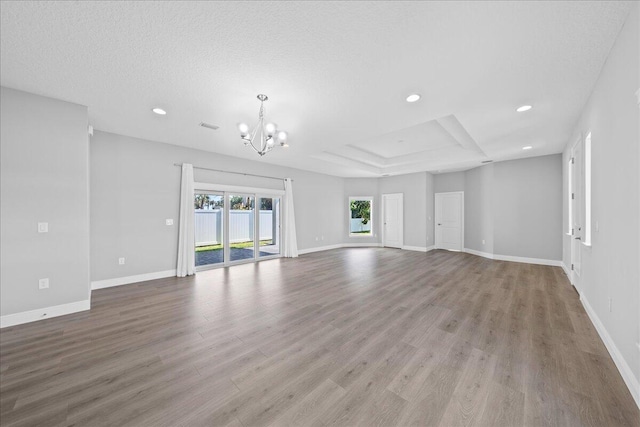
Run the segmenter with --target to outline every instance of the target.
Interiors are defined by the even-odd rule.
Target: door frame
[[[460,223],[461,231],[461,246],[460,252],[465,252],[464,241],[464,237],[465,229],[464,231],[465,218],[464,214],[465,209],[464,204],[464,191],[454,191],[450,192],[439,192],[434,194],[434,248],[439,250],[438,240],[442,240],[438,238],[437,223],[438,205],[438,195],[453,194],[461,194],[461,214],[460,218],[461,224]]]
[[[260,198],[280,198],[279,209],[282,210],[285,194],[285,190],[280,190],[239,186],[194,182],[194,196],[200,192],[205,192],[216,193],[224,197],[223,245],[224,259],[222,263],[199,266],[194,267],[196,272],[265,260],[278,258],[282,257],[283,217],[281,210],[279,216],[280,222],[278,229],[280,253],[274,255],[259,257],[259,209],[258,202]],[[231,261],[230,256],[229,229],[229,216],[230,207],[227,198],[230,195],[244,195],[254,197],[254,258]]]
[[[382,210],[381,208],[382,215],[382,219],[381,242],[383,247],[390,247],[402,249],[404,246],[404,197],[403,193],[388,193],[386,194],[382,194]],[[400,223],[400,247],[392,246],[385,246],[385,240],[386,216],[385,203],[389,196],[399,197],[400,199],[401,213],[399,221]]]
[[[576,171],[577,166],[583,168],[585,164],[578,164],[583,160],[584,152],[583,136],[581,132],[573,144],[570,151],[571,160],[568,178],[571,184],[569,199],[571,206],[569,210],[571,213],[571,228],[569,232],[570,243],[569,247],[570,251],[570,271],[569,280],[580,296],[581,293],[581,285],[580,280],[582,264],[582,245],[576,241],[578,237],[582,238],[581,230],[574,230],[577,223],[584,229],[584,225],[579,224],[583,221],[584,212],[582,210],[583,195],[579,194],[579,200],[574,193],[578,192],[583,193],[582,185],[584,185],[581,180],[579,188],[578,181],[583,179],[583,170]],[[576,152],[578,148],[582,148],[582,156],[576,159]],[[580,205],[576,205],[576,200],[580,201]],[[578,263],[578,270],[574,267]]]

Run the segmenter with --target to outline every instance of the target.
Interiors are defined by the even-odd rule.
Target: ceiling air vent
[[[206,122],[201,122],[199,125],[199,126],[210,129],[214,130],[218,130],[219,128],[219,126],[211,124],[205,123]]]

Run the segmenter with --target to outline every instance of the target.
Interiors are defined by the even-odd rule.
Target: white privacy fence
[[[362,219],[360,218],[351,218],[350,221],[350,232],[357,232],[370,231],[371,229],[371,221],[368,221],[366,225],[362,223]]]
[[[195,209],[195,245],[199,246],[221,244],[223,235],[224,213],[222,209],[206,210]],[[254,211],[246,210],[230,210],[229,227],[229,239],[230,243],[245,242],[254,240]],[[276,240],[278,231],[277,226],[279,222],[278,214],[274,219],[272,210],[260,210],[259,218],[260,240],[272,240],[275,232]]]

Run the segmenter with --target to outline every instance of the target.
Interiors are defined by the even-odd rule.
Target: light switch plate
[[[44,279],[39,279],[39,288],[40,290],[49,288],[49,279],[47,278],[42,278]]]
[[[46,222],[42,222],[38,223],[38,232],[41,233],[47,233],[48,231],[48,223]]]
[[[173,225],[173,219],[166,219],[166,225],[169,226]]]

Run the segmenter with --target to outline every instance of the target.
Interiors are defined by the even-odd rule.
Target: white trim
[[[569,280],[570,283],[571,281],[571,274],[570,270],[564,262],[563,261],[561,267],[562,267],[564,272]]]
[[[300,255],[317,252],[336,249],[342,248],[344,246],[341,244],[337,244],[333,245],[330,245],[311,248],[303,249],[299,249],[298,253]]]
[[[640,382],[635,377],[631,369],[625,360],[604,326],[584,295],[582,293],[580,300],[586,312],[601,338],[613,360],[638,407],[640,408]]]
[[[464,252],[483,257],[490,259],[531,264],[544,265],[563,267],[564,263],[560,260],[553,260],[533,258],[513,256],[502,255],[478,251],[470,248],[465,248]]]
[[[336,249],[344,248],[367,247],[382,247],[381,243],[342,243],[344,244],[339,244],[323,246],[304,249],[300,249],[299,252],[300,255],[317,252]]]
[[[472,249],[468,248],[464,248],[464,252],[474,255],[484,257],[490,259],[494,259],[494,254],[485,252],[479,251]]]
[[[227,185],[198,182],[194,182],[194,190],[196,191],[201,190],[217,192],[222,192],[252,194],[257,194],[261,196],[266,196],[273,195],[284,196],[285,192],[284,190],[270,189],[251,187]]]
[[[507,261],[523,263],[532,264],[553,266],[562,267],[562,260],[554,260],[533,258],[513,256],[510,256],[494,254],[493,256],[495,260]]]
[[[354,247],[382,247],[382,243],[377,243],[374,242],[370,243],[345,243],[341,245],[343,248]]]
[[[49,307],[6,315],[0,317],[0,328],[4,328],[8,327],[37,321],[70,314],[88,310],[90,310],[90,300],[85,300]]]
[[[176,269],[150,273],[136,275],[96,281],[91,281],[91,289],[94,290],[118,286],[151,280],[177,276],[176,275]]]
[[[434,249],[434,246],[425,247],[417,246],[412,246],[406,245],[401,248],[404,250],[414,251],[423,252],[428,252]]]

